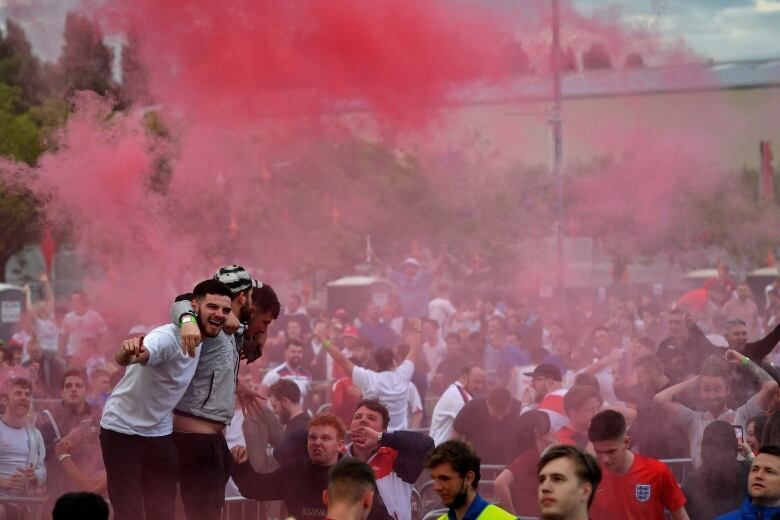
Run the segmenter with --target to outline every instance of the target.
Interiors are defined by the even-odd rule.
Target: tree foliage
[[[92,90],[101,95],[113,90],[112,69],[113,55],[111,49],[104,43],[102,33],[98,25],[87,17],[72,12],[67,15],[65,26],[63,51],[60,60],[60,64],[65,90],[65,96],[70,97],[75,90]]]
[[[40,236],[41,222],[41,202],[30,189],[17,179],[9,178],[0,171],[0,220],[3,224],[0,228],[0,267],[0,280],[4,280],[5,272],[5,266],[11,255],[23,248],[27,244],[38,240]]]

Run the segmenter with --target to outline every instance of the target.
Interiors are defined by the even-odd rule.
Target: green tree
[[[103,41],[102,33],[98,25],[87,17],[70,12],[66,18],[63,52],[59,62],[65,90],[65,97],[69,97],[75,90],[91,90],[101,95],[113,90],[112,73],[112,67],[113,55],[111,50]]]
[[[39,103],[47,95],[47,86],[39,60],[34,55],[30,44],[22,28],[11,20],[7,18],[5,34],[0,39],[0,81],[12,86],[17,86],[21,88],[22,96],[26,102],[32,104]]]
[[[36,160],[42,151],[39,139],[39,129],[35,122],[32,118],[22,97],[21,87],[12,87],[0,82],[0,153],[13,159],[32,165]]]
[[[0,228],[0,275],[0,281],[5,281],[5,267],[11,255],[18,251],[26,245],[39,239],[41,226],[41,214],[39,210],[41,203],[32,191],[20,182],[0,172],[0,220],[3,224]]]

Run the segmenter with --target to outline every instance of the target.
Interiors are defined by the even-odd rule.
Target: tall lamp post
[[[562,96],[561,89],[561,63],[560,40],[560,7],[559,0],[552,0],[552,40],[551,63],[553,82],[553,104],[549,121],[551,126],[553,150],[552,165],[552,173],[556,182],[557,221],[555,226],[556,272],[557,298],[562,309],[564,304],[564,246],[563,242],[564,222],[564,203],[562,169],[563,142],[562,135],[561,100]]]

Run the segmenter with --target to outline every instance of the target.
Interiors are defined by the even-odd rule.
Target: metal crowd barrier
[[[15,518],[19,520],[42,520],[44,513],[43,509],[48,497],[45,496],[41,497],[9,497],[5,496],[0,498],[0,505],[10,505],[18,510],[18,514]]]

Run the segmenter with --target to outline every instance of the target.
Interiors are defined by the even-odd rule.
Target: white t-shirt
[[[79,350],[84,339],[96,339],[103,335],[107,332],[107,328],[100,314],[95,311],[90,309],[80,316],[73,312],[69,312],[64,316],[61,327],[61,334],[67,335],[66,352],[68,356],[75,355]]]
[[[0,420],[0,477],[7,479],[15,473],[17,469],[24,469],[28,466],[29,447],[30,449],[28,435],[24,428],[11,428]]]
[[[453,427],[456,416],[465,405],[472,397],[459,382],[455,382],[448,387],[442,394],[434,408],[432,416],[429,434],[434,441],[436,446],[452,438]]]
[[[438,322],[440,329],[443,329],[448,322],[450,318],[456,311],[456,310],[450,300],[440,297],[436,297],[428,303],[428,317]]]
[[[353,383],[362,390],[364,398],[377,398],[388,410],[390,418],[388,431],[404,430],[408,428],[407,416],[409,392],[408,388],[414,369],[414,365],[410,360],[406,360],[392,371],[378,372],[360,367],[354,367],[352,374]]]
[[[152,437],[164,436],[172,433],[172,411],[183,395],[193,376],[201,353],[200,345],[196,350],[195,357],[191,358],[182,353],[180,331],[176,325],[168,324],[152,330],[144,339],[144,346],[149,352],[150,357],[145,365],[137,364],[130,365],[106,402],[101,421],[102,428],[125,434]]]
[[[296,383],[300,390],[302,403],[307,395],[310,386],[312,382],[312,378],[310,374],[304,370],[294,370],[284,363],[266,373],[261,382],[262,385],[269,387],[281,379],[287,379]]]
[[[424,354],[430,370],[428,374],[428,380],[430,381],[436,372],[439,365],[446,355],[446,342],[439,337],[436,342],[432,344],[427,342],[423,343],[422,348]]]
[[[47,352],[56,353],[58,352],[58,344],[60,331],[57,323],[52,320],[44,319],[35,319],[35,328],[36,336],[42,349]]]

